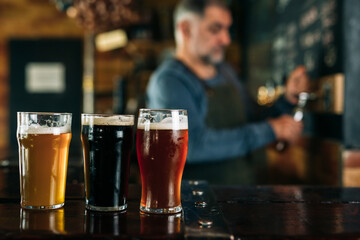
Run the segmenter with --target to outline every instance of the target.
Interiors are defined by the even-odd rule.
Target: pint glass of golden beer
[[[19,150],[20,194],[21,192],[21,206],[26,209],[54,209],[62,207],[64,204],[67,167],[69,147],[71,136],[71,123],[72,115],[69,113],[47,113],[17,112],[17,135]]]
[[[169,214],[181,212],[181,180],[187,154],[188,142],[188,131],[187,110],[162,110],[140,109],[139,113],[137,133],[137,155],[140,168],[142,185],[142,192],[140,208],[142,212],[162,214]]]

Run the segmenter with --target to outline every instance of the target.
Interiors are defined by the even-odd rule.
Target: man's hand
[[[295,105],[298,103],[298,96],[300,92],[308,92],[310,83],[309,78],[306,72],[306,68],[303,66],[299,66],[294,70],[292,71],[289,77],[286,82],[285,91],[285,98],[291,103]]]
[[[303,124],[304,123],[295,121],[292,116],[288,115],[283,115],[277,118],[268,120],[274,132],[277,139],[280,140],[284,140],[292,143],[296,141],[301,135],[303,128]]]

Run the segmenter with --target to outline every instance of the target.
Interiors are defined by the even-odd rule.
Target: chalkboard
[[[342,55],[342,0],[277,0],[275,9],[276,13],[275,18],[276,18],[273,32],[272,55],[273,80],[282,85],[284,77],[288,75],[297,65],[305,65],[311,78],[314,79],[334,73],[343,72]]]

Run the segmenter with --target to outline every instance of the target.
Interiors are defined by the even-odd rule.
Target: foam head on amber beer
[[[34,113],[18,112],[18,119],[17,134],[37,134],[35,135],[44,134],[49,134],[58,135],[67,133],[71,133],[71,114],[65,113],[61,114],[55,113]],[[45,117],[46,119],[40,118]]]
[[[139,118],[138,126],[138,129],[143,129],[147,130],[148,129],[167,130],[184,130],[188,129],[188,125],[187,116],[181,116],[177,115],[174,119],[174,117],[169,117],[165,118],[159,122],[152,122]]]
[[[42,126],[35,124],[34,125],[28,126],[25,128],[24,126],[20,127],[19,128],[18,133],[21,134],[34,134],[38,135],[43,134],[49,134],[58,135],[71,132],[71,125],[68,125],[70,124],[60,127],[50,127]]]

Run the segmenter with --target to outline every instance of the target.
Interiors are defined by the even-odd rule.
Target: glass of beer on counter
[[[140,210],[145,213],[168,214],[178,213],[182,211],[181,202],[181,184],[182,176],[187,154],[188,144],[188,123],[186,110],[166,110],[140,109],[137,128],[137,138],[136,143],[138,160],[140,169],[142,185],[142,193],[141,197]]]
[[[83,147],[85,182],[86,208],[90,210],[101,211],[121,211],[127,208],[128,179],[129,171],[130,157],[133,135],[134,115],[116,115],[94,114],[82,114],[81,119],[82,124],[81,137]]]
[[[67,166],[68,160],[69,147],[71,139],[71,127],[72,113],[47,113],[25,112],[17,112],[17,137],[19,149],[19,164],[20,182],[21,206],[26,209],[55,209],[64,206]]]

